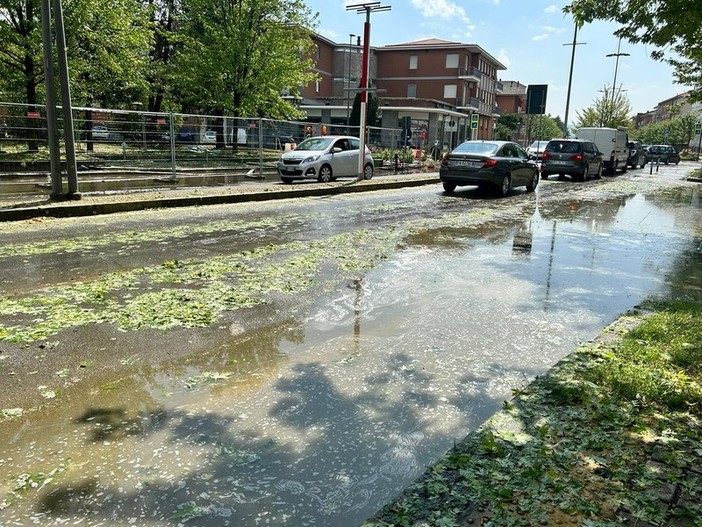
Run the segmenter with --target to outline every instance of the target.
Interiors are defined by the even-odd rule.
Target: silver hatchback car
[[[360,139],[352,136],[321,136],[307,138],[296,146],[293,150],[283,153],[277,163],[277,171],[283,183],[291,183],[293,180],[315,178],[320,182],[328,182],[340,177],[357,176],[359,163]],[[370,151],[366,145],[364,159],[363,178],[368,180],[373,177],[374,162]]]

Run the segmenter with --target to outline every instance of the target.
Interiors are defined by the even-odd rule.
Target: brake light
[[[483,164],[482,168],[491,168],[496,166],[498,162],[494,159],[483,158]]]
[[[544,152],[542,155],[542,159],[549,159],[551,158],[551,154],[547,152]]]
[[[576,154],[571,157],[571,160],[577,161],[581,161],[583,158],[582,154]]]

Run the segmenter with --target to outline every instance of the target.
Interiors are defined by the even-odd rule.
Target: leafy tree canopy
[[[685,144],[685,148],[695,136],[695,125],[699,118],[695,112],[690,112],[670,119],[649,124],[632,131],[630,136],[646,144],[674,144],[680,146]]]
[[[659,48],[651,54],[654,59],[665,61],[674,67],[677,81],[683,84],[693,86],[692,99],[702,100],[702,9],[698,0],[574,0],[564,8],[564,12],[571,13],[580,25],[597,20],[614,21],[622,27],[614,33],[632,43],[651,44]],[[678,57],[667,56],[663,50],[673,51]]]
[[[300,113],[289,100],[299,97],[299,87],[313,81],[312,66],[313,45],[309,32],[316,20],[304,2],[300,0],[186,0],[183,9],[183,44],[176,59],[178,76],[181,80],[180,92],[186,102],[203,109],[219,113],[226,111],[239,115],[259,115],[280,118],[299,117]],[[287,90],[290,99],[280,95]]]
[[[578,120],[576,124],[576,128],[585,127],[629,127],[630,123],[629,115],[632,111],[630,103],[627,97],[618,89],[614,94],[611,88],[605,86],[601,97],[596,98],[592,106],[586,108],[579,112],[576,112]]]

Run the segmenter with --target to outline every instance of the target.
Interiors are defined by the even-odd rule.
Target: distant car
[[[212,144],[216,143],[217,137],[217,132],[212,130],[208,130],[203,134],[202,143],[205,143]]]
[[[94,125],[92,128],[92,139],[109,139],[110,135],[109,129],[105,126],[101,125]]]
[[[300,179],[315,178],[320,182],[328,182],[343,176],[356,176],[358,171],[360,148],[360,138],[348,136],[323,136],[321,137],[310,137],[301,142],[293,149],[282,154],[277,163],[277,170],[282,182],[287,183]],[[363,178],[369,181],[373,176],[374,162],[368,146],[366,146],[364,159]]]
[[[658,161],[665,164],[673,163],[677,165],[680,161],[680,155],[675,149],[675,148],[669,145],[651,145],[646,152],[646,162],[654,162]]]
[[[190,128],[184,126],[176,135],[176,141],[181,142],[195,142],[195,135],[194,131]]]
[[[644,149],[642,144],[638,141],[632,141],[628,143],[629,151],[629,156],[627,162],[628,166],[632,168],[644,167],[646,163],[646,153]]]
[[[533,192],[537,187],[539,180],[538,166],[520,145],[507,141],[489,141],[476,140],[463,142],[442,158],[439,173],[444,189],[447,193],[453,193],[457,186],[476,185],[480,187],[490,187],[498,196],[505,196],[512,187],[525,186],[528,192]]]
[[[592,141],[579,139],[554,139],[549,142],[544,152],[541,167],[541,176],[543,180],[556,173],[560,176],[570,175],[574,181],[584,181],[591,176],[597,179],[601,178],[604,164],[602,154]]]
[[[527,148],[527,152],[532,159],[542,160],[541,159],[545,148],[549,141],[535,141]]]

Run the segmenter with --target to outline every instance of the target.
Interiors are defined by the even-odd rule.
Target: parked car
[[[452,193],[457,186],[474,185],[481,187],[490,187],[500,196],[506,195],[512,187],[525,186],[528,192],[534,192],[539,180],[538,166],[520,145],[507,141],[484,141],[474,140],[464,142],[443,157],[440,168],[439,173],[444,189],[447,193]]]
[[[105,126],[101,125],[94,125],[92,128],[92,139],[109,139],[110,135],[109,129]]]
[[[629,149],[627,145],[629,141],[626,128],[620,127],[616,128],[598,127],[584,127],[578,129],[576,134],[578,139],[588,140],[594,143],[602,154],[605,169],[608,174],[614,175],[617,170],[621,170],[622,173],[626,172],[628,168]]]
[[[195,134],[192,128],[184,127],[180,131],[176,133],[176,141],[181,142],[195,142]]]
[[[217,138],[217,134],[216,131],[211,130],[207,130],[203,135],[202,139],[202,143],[212,144],[216,143]]]
[[[654,162],[658,161],[665,164],[673,163],[677,165],[680,161],[680,154],[670,145],[651,145],[646,152],[646,162]]]
[[[360,147],[360,139],[352,136],[323,136],[306,138],[293,149],[282,154],[277,163],[277,171],[283,183],[289,183],[297,179],[315,178],[320,182],[328,182],[342,176],[356,176],[358,172]],[[366,145],[364,159],[363,178],[368,180],[373,177],[374,162],[370,150]]]
[[[545,148],[549,141],[534,141],[527,149],[527,153],[532,159],[541,160],[543,153]]]
[[[544,152],[541,167],[541,176],[544,180],[550,175],[557,174],[561,177],[567,175],[571,176],[574,181],[584,181],[591,176],[597,179],[601,178],[604,165],[602,153],[592,141],[577,139],[554,139],[549,142]]]
[[[629,155],[627,163],[630,168],[644,167],[646,163],[646,153],[644,149],[642,144],[638,141],[632,141],[628,143],[629,151]]]

